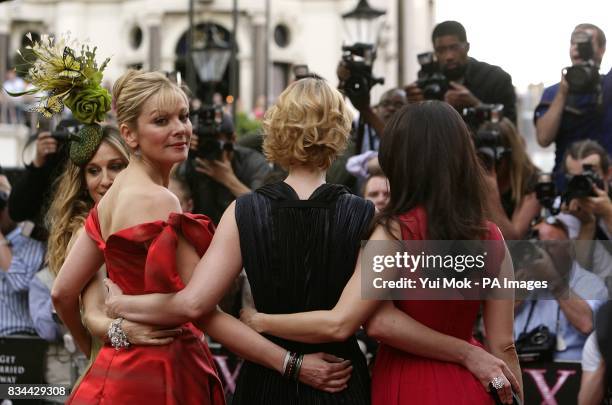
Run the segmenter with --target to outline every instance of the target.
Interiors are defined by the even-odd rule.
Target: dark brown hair
[[[598,155],[600,158],[600,165],[603,172],[607,173],[610,163],[610,159],[608,154],[604,148],[596,141],[588,139],[586,140],[578,141],[571,144],[563,156],[563,166],[566,173],[567,171],[567,159],[569,155],[575,160],[581,160],[593,155]]]
[[[461,116],[447,103],[436,101],[426,101],[405,106],[392,117],[385,129],[382,139],[379,154],[380,165],[389,180],[390,188],[390,202],[375,219],[377,224],[381,224],[391,233],[390,221],[418,206],[424,207],[427,215],[427,237],[432,240],[463,240],[480,239],[486,235],[485,210],[485,187],[484,172],[479,162],[470,133]]]

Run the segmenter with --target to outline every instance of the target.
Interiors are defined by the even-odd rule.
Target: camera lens
[[[531,339],[533,344],[540,345],[546,342],[548,339],[547,335],[544,334],[540,332],[538,332],[534,334]]]

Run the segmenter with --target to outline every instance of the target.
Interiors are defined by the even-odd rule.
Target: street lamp
[[[231,55],[231,45],[220,38],[217,28],[212,24],[206,24],[203,30],[198,30],[194,32],[191,53],[191,60],[198,74],[200,81],[204,86],[206,91],[212,91],[214,89],[214,85],[222,80],[224,74]],[[211,98],[205,97],[203,101],[207,103],[212,100],[212,94],[205,94]]]
[[[379,18],[387,12],[375,9],[369,5],[367,0],[359,0],[359,2],[353,10],[341,15],[348,35],[348,38],[351,43],[376,44],[381,22]]]
[[[197,70],[200,81],[206,83],[213,83],[221,81],[231,55],[231,46],[220,38],[217,28],[211,24],[206,25],[205,32],[199,31],[195,33],[191,56],[194,64]]]

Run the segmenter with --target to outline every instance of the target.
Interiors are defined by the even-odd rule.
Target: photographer
[[[35,156],[32,162],[25,166],[25,174],[19,181],[15,183],[10,197],[9,212],[10,217],[16,222],[29,221],[34,223],[35,227],[31,234],[36,240],[47,241],[47,231],[44,226],[44,218],[48,204],[53,182],[57,177],[63,163],[66,159],[66,146],[67,136],[62,136],[65,132],[63,128],[71,125],[71,121],[63,120],[53,132],[43,129],[36,135],[36,145]],[[41,121],[41,127],[48,126],[49,122]]]
[[[605,150],[595,141],[587,140],[571,144],[565,153],[564,164],[564,170],[569,181],[565,198],[564,211],[573,216],[576,220],[571,222],[570,235],[581,242],[576,245],[576,258],[583,267],[592,271],[603,279],[606,284],[611,285],[612,281],[612,252],[609,240],[612,233],[612,202],[610,198],[610,183],[612,176],[609,157]],[[597,240],[606,242],[600,243],[592,243]]]
[[[603,282],[596,276],[582,268],[571,256],[569,240],[566,225],[553,217],[534,226],[539,241],[546,241],[542,247],[536,247],[539,257],[524,268],[517,269],[516,274],[517,280],[525,279],[526,273],[531,280],[546,280],[550,286],[547,292],[535,294],[518,306],[515,316],[514,329],[516,339],[523,333],[529,335],[543,326],[547,328],[546,334],[549,338],[548,350],[553,351],[545,354],[556,360],[581,361],[582,349],[588,336],[592,332],[594,323],[593,314],[602,303],[602,299],[607,296]],[[521,356],[523,339],[519,339],[516,344],[519,357]]]
[[[41,266],[45,255],[45,245],[23,234],[23,225],[15,223],[8,215],[9,196],[11,192],[11,187],[6,176],[0,173],[0,299],[2,310],[0,314],[0,336],[23,335],[34,335],[34,329],[28,308],[28,293],[29,283]]]
[[[187,164],[187,178],[193,191],[194,212],[209,216],[216,224],[225,210],[234,199],[262,186],[265,178],[271,170],[265,158],[253,149],[243,147],[235,144],[236,137],[232,120],[228,114],[223,114],[220,125],[214,132],[205,134],[195,126],[191,148],[196,157]],[[210,147],[205,146],[206,141]]]
[[[510,120],[505,118],[498,122],[486,122],[482,124],[475,136],[477,151],[486,170],[488,190],[487,197],[487,204],[489,219],[498,225],[505,239],[510,240],[523,239],[528,231],[532,220],[538,216],[541,207],[537,199],[534,189],[537,179],[538,170],[531,161],[525,149],[523,140]]]
[[[600,77],[598,71],[605,51],[606,41],[605,35],[601,29],[591,24],[581,24],[576,26],[571,36],[570,55],[572,66],[565,69],[560,82],[545,89],[540,102],[535,111],[534,118],[538,142],[543,148],[555,142],[555,182],[558,188],[564,188],[565,180],[562,173],[562,160],[566,150],[571,143],[582,140],[591,139],[598,141],[608,153],[612,153],[612,74],[609,73]]]
[[[436,25],[432,33],[432,41],[439,68],[447,80],[446,86],[448,90],[440,94],[441,99],[449,103],[459,111],[467,107],[475,107],[481,104],[504,104],[504,115],[509,118],[512,122],[516,122],[516,96],[512,82],[511,76],[500,68],[477,60],[468,56],[470,45],[467,39],[465,28],[457,21],[446,21]],[[405,88],[409,102],[417,102],[425,99],[424,93],[416,81]]]
[[[379,136],[383,133],[385,122],[381,115],[391,115],[407,102],[405,92],[397,88],[390,90],[381,97],[379,107],[385,101],[384,111],[377,112],[371,105],[370,90],[375,84],[384,84],[384,79],[373,77],[372,68],[376,55],[376,49],[374,45],[358,43],[352,46],[342,47],[343,53],[342,59],[337,68],[337,76],[339,80],[338,88],[351,102],[354,107],[359,111],[359,122],[354,135],[355,149],[358,154],[371,150],[378,150]],[[370,134],[372,130],[376,131],[374,135]],[[365,139],[366,135],[370,139]]]

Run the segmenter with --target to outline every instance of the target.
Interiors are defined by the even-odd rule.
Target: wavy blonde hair
[[[297,81],[288,86],[281,94],[276,104],[267,110],[265,115],[263,125],[265,136],[263,146],[264,153],[267,159],[285,168],[295,165],[302,165],[324,169],[329,168],[335,158],[343,152],[347,145],[351,129],[352,114],[348,109],[340,92],[330,86],[322,79],[306,78]]]
[[[125,124],[135,130],[137,120],[142,110],[143,104],[153,96],[156,96],[157,108],[163,110],[169,106],[175,105],[179,100],[184,101],[188,107],[189,103],[187,96],[181,88],[175,83],[170,80],[163,74],[159,72],[147,72],[136,70],[127,70],[115,83],[113,87],[113,99],[117,116],[118,125]]]
[[[55,190],[50,207],[46,216],[46,225],[50,232],[48,242],[47,256],[49,268],[56,276],[66,258],[69,243],[74,234],[82,227],[89,211],[95,203],[88,192],[85,179],[85,165],[79,166],[68,160],[65,169],[54,185]],[[108,144],[117,150],[127,163],[129,159],[128,149],[122,140],[117,129],[113,127],[104,127],[102,141]]]

